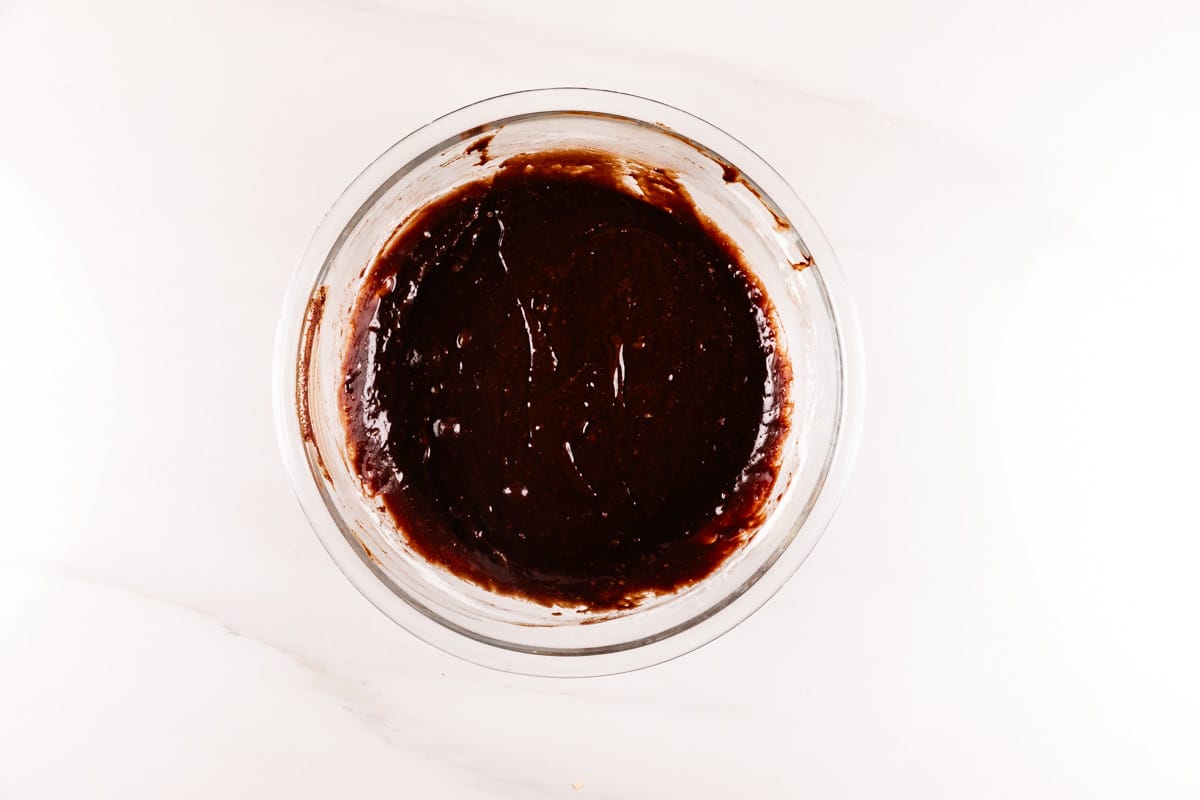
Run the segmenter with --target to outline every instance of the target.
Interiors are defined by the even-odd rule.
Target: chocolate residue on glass
[[[328,288],[322,284],[313,291],[306,306],[301,335],[301,343],[300,356],[297,363],[296,402],[299,428],[302,439],[311,446],[317,466],[328,482],[332,480],[318,448],[312,428],[308,397],[309,391],[309,375],[315,336],[325,309]]]
[[[465,149],[464,154],[479,153],[477,164],[484,165],[489,161],[488,147],[494,138],[494,134],[489,134],[480,137]]]
[[[731,241],[699,214],[686,192],[666,170],[633,167],[602,153],[562,151],[510,157],[492,178],[463,186],[422,209],[399,228],[372,265],[353,312],[340,397],[351,463],[367,492],[378,498],[412,548],[429,561],[490,590],[547,604],[601,610],[631,607],[652,594],[674,592],[709,575],[751,536],[764,519],[787,428],[789,366],[779,347],[773,305]]]

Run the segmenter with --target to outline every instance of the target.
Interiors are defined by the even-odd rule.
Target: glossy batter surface
[[[420,211],[397,231],[370,269],[353,318],[341,398],[350,456],[366,491],[378,497],[411,546],[426,559],[487,588],[549,604],[592,609],[628,608],[651,593],[671,592],[709,575],[755,531],[776,476],[785,425],[787,365],[778,351],[771,303],[728,240],[697,214],[686,194],[664,170],[631,170],[592,152],[554,152],[508,159],[493,179],[465,186]]]

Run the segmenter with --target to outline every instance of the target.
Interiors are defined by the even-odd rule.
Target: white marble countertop
[[[1200,694],[1197,359],[1200,7],[1194,2],[891,3],[873,0],[784,4],[604,3],[363,0],[10,1],[0,5],[0,226],[4,532],[0,561],[0,797],[573,798],[1192,798],[1200,796]],[[283,290],[313,228],[350,178],[398,137],[446,110],[503,91],[546,85],[591,85],[631,91],[690,109],[748,142],[795,184],[837,249],[858,300],[870,366],[863,448],[840,513],[810,559],[781,593],[733,633],[675,662],[621,677],[565,681],[514,677],[455,661],[388,622],[337,571],[300,514],[275,449],[269,396],[273,330]]]

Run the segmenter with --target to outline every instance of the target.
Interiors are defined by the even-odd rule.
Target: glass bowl
[[[589,89],[545,89],[498,96],[451,112],[405,137],[368,166],[342,194],[317,229],[287,290],[274,355],[275,418],[280,448],[303,510],[327,551],[351,582],[386,615],[430,644],[480,665],[524,674],[576,676],[622,672],[664,661],[707,643],[740,622],[775,593],[806,558],[831,519],[855,454],[863,402],[863,359],[853,304],[831,248],[798,196],[775,171],[747,147],[715,126],[675,108],[632,95]],[[350,313],[367,270],[393,231],[422,206],[457,186],[493,173],[508,155],[547,149],[596,148],[631,162],[672,170],[698,208],[733,240],[769,294],[778,313],[780,345],[791,365],[790,426],[765,521],[751,539],[707,578],[675,593],[654,597],[629,610],[595,612],[556,608],[489,592],[418,557],[375,499],[364,493],[348,460],[337,396]]]

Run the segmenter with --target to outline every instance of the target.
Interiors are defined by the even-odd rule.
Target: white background
[[[0,2],[0,303],[3,535],[0,553],[0,797],[573,798],[1194,798],[1200,795],[1200,526],[1197,522],[1200,307],[1200,3],[1143,1],[736,3],[413,2],[409,0],[6,2]],[[777,597],[733,633],[678,661],[623,677],[569,681],[520,678],[465,665],[416,640],[378,614],[336,571],[300,514],[274,447],[269,378],[275,320],[286,284],[313,228],[350,178],[400,136],[445,111],[504,90],[583,84],[641,93],[695,112],[750,144],[794,184],[837,248],[858,302],[869,360],[868,408],[860,457],[839,515],[808,562]]]

